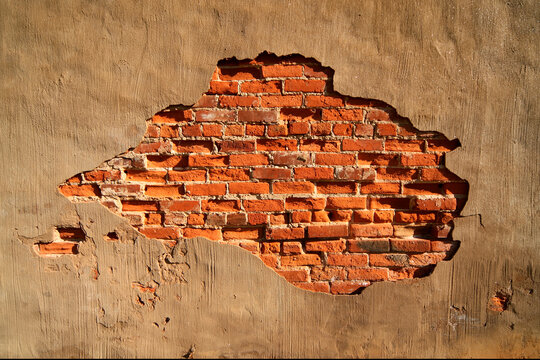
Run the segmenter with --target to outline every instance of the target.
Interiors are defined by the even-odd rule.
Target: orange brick
[[[379,123],[376,125],[377,133],[380,136],[396,136],[397,134],[397,128],[395,124],[391,123]]]
[[[248,166],[261,165],[265,165],[269,164],[267,155],[261,154],[231,154],[229,160],[229,164],[232,166]]]
[[[210,84],[210,88],[208,91],[209,94],[237,94],[238,92],[238,82],[236,81],[211,81]]]
[[[450,140],[446,139],[442,139],[440,140],[428,140],[427,143],[427,150],[430,151],[443,152],[447,152],[452,151],[461,146],[461,145],[458,139]]]
[[[248,223],[251,225],[256,225],[267,224],[268,220],[267,221],[268,216],[267,214],[255,213],[251,213],[249,214],[248,215]]]
[[[302,244],[299,242],[283,242],[282,245],[282,250],[283,254],[288,255],[294,254],[298,254],[302,253]]]
[[[215,137],[221,137],[222,135],[222,125],[216,124],[203,124],[203,132],[204,136]]]
[[[201,126],[198,124],[194,125],[186,125],[182,126],[182,135],[188,137],[193,137],[202,136]]]
[[[326,81],[322,80],[310,80],[294,79],[285,80],[285,86],[284,90],[288,92],[323,92],[326,85]]]
[[[278,240],[296,239],[300,239],[304,238],[304,228],[267,228],[267,239]]]
[[[272,124],[274,125],[268,125],[267,128],[267,134],[269,137],[273,137],[284,136],[288,135],[288,129],[286,125],[278,125]]]
[[[309,109],[287,108],[282,108],[280,111],[280,116],[281,120],[286,121],[311,121],[320,120],[321,116],[321,109]]]
[[[417,199],[415,205],[415,209],[420,210],[425,210],[429,211],[431,210],[435,211],[440,210],[455,210],[457,206],[456,198],[439,198],[433,199]]]
[[[122,201],[122,211],[157,211],[158,209],[158,203],[154,201],[132,200],[126,200]]]
[[[277,122],[278,117],[278,113],[272,110],[268,111],[264,110],[238,110],[238,121],[243,122],[247,122],[254,123],[252,122],[263,123],[272,123]],[[246,133],[247,135],[247,130]]]
[[[165,183],[166,179],[167,171],[160,171],[154,170],[156,171],[142,170],[127,170],[126,173],[126,181],[144,182],[159,183]]]
[[[78,244],[69,242],[52,242],[50,243],[38,243],[38,251],[40,255],[53,255],[74,254],[78,254]]]
[[[253,178],[258,179],[290,179],[291,177],[291,170],[289,169],[277,168],[257,168],[253,170],[252,174]]]
[[[295,179],[310,179],[314,180],[323,179],[334,179],[334,168],[323,168],[319,167],[317,168],[294,168],[294,175]]]
[[[366,197],[331,197],[327,199],[327,204],[326,209],[362,209],[366,208]]]
[[[419,140],[387,140],[385,143],[385,151],[392,151],[413,152],[422,152],[423,145],[423,141]]]
[[[175,141],[175,148],[176,152],[181,153],[209,153],[213,150],[213,145],[212,141],[187,140]]]
[[[259,98],[254,96],[245,96],[227,95],[223,95],[219,97],[219,102],[220,106],[225,107],[259,107]]]
[[[244,134],[244,126],[242,125],[227,125],[225,129],[225,135],[228,136],[243,136]]]
[[[382,223],[378,224],[351,224],[351,235],[359,237],[387,237],[393,235],[393,225],[386,223]]]
[[[312,238],[330,238],[345,237],[349,235],[349,230],[347,225],[333,225],[319,226],[311,225],[307,227],[307,237]]]
[[[340,152],[340,145],[339,141],[330,141],[314,139],[302,139],[300,142],[300,151],[319,152]]]
[[[330,219],[327,211],[317,211],[313,212],[313,217],[312,221],[315,222],[330,222]]]
[[[99,187],[95,184],[90,184],[88,185],[63,185],[59,186],[59,190],[63,195],[67,197],[76,196],[90,197],[91,196],[100,196],[100,191]]]
[[[374,220],[376,223],[389,222],[393,222],[394,212],[393,210],[377,210],[375,211],[374,212]]]
[[[322,109],[322,120],[339,121],[362,121],[364,116],[362,109]]]
[[[377,171],[377,178],[381,180],[415,180],[418,174],[418,170],[410,169],[388,168],[379,168],[375,171]]]
[[[309,123],[305,122],[290,122],[289,125],[289,133],[292,135],[297,135],[308,134],[310,129],[310,127]]]
[[[352,182],[323,182],[321,183],[317,183],[317,192],[321,194],[328,194],[351,193],[356,193],[356,183]]]
[[[392,251],[405,252],[426,252],[430,250],[430,240],[412,239],[408,239],[404,240],[400,239],[390,239],[390,243]]]
[[[310,241],[306,242],[306,251],[315,252],[319,251],[322,252],[341,252],[345,250],[345,240],[337,240],[333,241]]]
[[[152,118],[152,123],[176,123],[184,121],[191,121],[192,114],[192,110],[173,110],[171,111],[162,111],[156,114]]]
[[[421,180],[426,181],[457,181],[462,180],[458,176],[447,169],[433,168],[435,169],[422,169]]]
[[[286,255],[281,257],[281,266],[297,266],[316,265],[320,265],[322,261],[319,255],[315,254],[301,254],[297,255]]]
[[[303,211],[301,212],[293,212],[291,216],[292,218],[292,222],[295,223],[311,223],[312,213],[307,211]]]
[[[265,194],[269,193],[269,183],[254,183],[238,182],[236,183],[229,183],[229,194]]]
[[[443,184],[421,183],[410,183],[408,184],[404,184],[403,193],[409,195],[441,195],[441,191],[443,187]]]
[[[261,252],[264,253],[279,253],[281,248],[281,243],[279,242],[264,242],[266,243],[262,243],[262,248]]]
[[[198,211],[200,210],[200,206],[199,201],[195,201],[191,200],[185,201],[178,200],[174,201],[161,201],[160,206],[162,210],[177,211]]]
[[[330,287],[328,283],[326,282],[310,282],[312,283],[304,282],[294,282],[293,285],[308,291],[316,292],[329,293],[330,291]]]
[[[385,267],[404,267],[409,265],[409,256],[405,254],[369,254],[369,262],[370,266]]]
[[[243,67],[223,68],[218,68],[219,80],[250,80],[257,79],[261,78],[261,70],[256,67],[247,66]]]
[[[241,181],[250,179],[249,174],[249,169],[209,169],[209,179],[212,181]]]
[[[177,182],[190,181],[206,181],[206,170],[192,170],[178,171],[174,171],[170,170],[168,173],[168,177],[169,181]]]
[[[401,164],[404,166],[437,166],[441,164],[441,157],[437,155],[433,154],[403,154],[401,157]]]
[[[373,211],[371,210],[358,210],[353,212],[353,221],[357,223],[369,223],[373,222]]]
[[[272,211],[283,211],[284,209],[283,200],[243,200],[243,204],[245,209],[250,212],[259,211],[263,211],[267,212]]]
[[[230,122],[235,120],[235,111],[231,110],[198,110],[195,115],[195,120],[198,122]]]
[[[310,95],[306,95],[305,98],[305,105],[308,107],[339,107],[344,106],[344,102],[343,98],[335,96],[330,96]]]
[[[350,269],[348,273],[348,280],[356,280],[377,281],[381,281],[388,280],[389,276],[389,272],[388,269],[374,268],[367,268],[363,269]]]
[[[270,108],[271,107],[294,107],[302,105],[302,95],[262,95],[261,98],[261,106]]]
[[[180,228],[175,228],[177,227],[172,228],[156,227],[149,227],[145,228],[138,229],[142,234],[149,238],[158,239],[168,239],[172,240],[180,238]]]
[[[269,220],[271,225],[280,225],[287,224],[288,222],[288,218],[286,214],[270,214],[270,216]]]
[[[263,261],[263,263],[271,268],[275,268],[274,269],[278,267],[278,256],[273,254],[258,254],[259,258]]]
[[[118,180],[121,178],[121,174],[119,170],[106,171],[102,170],[94,170],[87,172],[83,173],[84,177],[87,181],[99,181],[104,182],[102,181]]]
[[[147,155],[147,168],[164,168],[183,167],[187,165],[187,156],[173,156],[151,155]]]
[[[255,80],[253,81],[246,81],[241,84],[241,91],[247,93],[281,93],[281,81],[261,81]]]
[[[217,184],[189,184],[185,185],[185,189],[186,195],[197,196],[225,195],[227,190],[226,189],[226,184]]]
[[[367,117],[368,120],[373,121],[388,121],[391,119],[390,118],[389,114],[385,111],[379,109],[375,109],[368,112]]]
[[[353,125],[351,124],[334,124],[333,129],[335,135],[338,136],[351,136],[353,132]]]
[[[204,211],[229,212],[235,212],[241,210],[240,204],[240,200],[202,200],[201,205],[201,209]]]
[[[153,186],[147,185],[145,191],[145,195],[152,197],[178,197],[184,194],[183,187],[182,185],[160,186]]]
[[[307,152],[278,152],[273,154],[273,164],[278,165],[304,165],[311,164],[312,162],[310,154]]]
[[[301,77],[303,74],[303,67],[300,65],[283,65],[278,64],[274,65],[262,66],[262,75],[265,77]]]
[[[286,210],[320,210],[324,209],[325,203],[326,202],[324,198],[287,198],[285,204]]]
[[[400,194],[400,183],[371,183],[369,184],[362,184],[360,189],[362,194]]]
[[[276,271],[280,276],[284,277],[287,281],[292,282],[296,281],[300,282],[304,282],[308,280],[308,275],[307,270],[278,270],[280,271]]]
[[[330,135],[331,133],[332,125],[329,123],[313,123],[311,126],[313,136],[314,135]]]
[[[381,140],[359,139],[344,139],[342,143],[342,147],[344,151],[379,151],[383,150],[383,143]]]
[[[297,150],[298,145],[297,140],[289,139],[257,139],[257,151],[290,151]]]
[[[355,165],[356,161],[355,155],[349,154],[323,154],[317,153],[315,159],[315,163],[319,165]]]
[[[261,237],[260,233],[261,229],[255,228],[228,228],[223,230],[223,239],[226,240],[242,239],[249,240],[256,240]]]
[[[311,270],[311,279],[315,281],[327,281],[346,280],[346,271],[340,268],[324,267],[325,268],[317,267],[313,267]]]
[[[192,228],[185,228],[183,231],[183,237],[186,238],[203,237],[215,241],[222,240],[221,231],[219,230],[204,229]]]
[[[349,252],[372,253],[390,252],[390,243],[388,239],[361,239],[363,240],[355,239],[347,240],[347,248]]]
[[[188,163],[190,167],[204,167],[223,166],[227,166],[229,162],[229,157],[225,155],[190,155],[188,159]]]
[[[284,194],[305,193],[313,193],[315,188],[314,184],[310,182],[274,182],[272,186],[273,192],[275,194]]]
[[[205,217],[204,214],[189,214],[187,221],[188,224],[191,225],[204,225],[205,221]]]
[[[339,266],[362,267],[367,266],[368,262],[368,254],[329,254],[327,258],[327,265]]]

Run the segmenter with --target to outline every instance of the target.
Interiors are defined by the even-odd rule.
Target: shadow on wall
[[[140,145],[103,163],[95,169],[74,176],[59,186],[59,191],[73,202],[99,202],[112,212],[123,217],[138,231],[172,249],[178,239],[202,236],[210,240],[239,246],[251,252],[293,285],[307,290],[336,294],[355,294],[374,282],[429,276],[437,262],[451,259],[459,246],[452,238],[453,218],[459,215],[467,199],[468,183],[445,168],[445,154],[461,145],[458,140],[449,140],[439,132],[417,130],[407,118],[399,116],[394,108],[381,101],[341,95],[333,90],[333,69],[297,54],[279,57],[265,52],[253,59],[220,59],[210,82],[209,89],[194,106],[171,106],[147,120],[147,131]]]

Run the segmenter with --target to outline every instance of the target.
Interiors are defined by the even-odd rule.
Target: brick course
[[[355,294],[374,282],[425,276],[438,261],[450,259],[458,247],[451,237],[452,219],[458,215],[467,198],[468,183],[445,168],[445,154],[460,145],[437,132],[422,132],[414,128],[409,120],[398,115],[392,107],[379,101],[345,96],[333,91],[333,70],[313,60],[296,55],[280,57],[262,53],[258,58],[245,60],[228,59],[220,61],[207,91],[194,107],[174,106],[161,111],[147,121],[147,131],[140,145],[104,163],[97,168],[74,176],[59,186],[60,192],[74,202],[99,201],[113,212],[125,217],[138,231],[169,246],[179,239],[201,236],[213,241],[236,245],[250,251],[292,284],[306,290],[336,294]],[[61,246],[43,244],[39,251],[50,253],[77,253],[72,243]]]

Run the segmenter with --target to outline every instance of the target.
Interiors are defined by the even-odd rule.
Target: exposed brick
[[[251,140],[252,141],[244,141],[234,140],[232,141],[224,141],[219,144],[219,146],[220,152],[224,153],[237,152],[253,152],[255,149],[255,141]]]
[[[415,209],[421,210],[425,210],[429,211],[433,210],[437,211],[438,210],[455,210],[457,206],[456,198],[444,198],[440,198],[420,199],[416,199],[415,205]]]
[[[311,271],[311,279],[315,281],[327,281],[346,280],[347,275],[345,269],[341,268],[324,267],[313,267]]]
[[[205,221],[205,215],[203,214],[190,214],[187,219],[187,224],[192,225],[204,225]]]
[[[160,202],[160,204],[161,210],[178,211],[199,211],[200,209],[200,205],[199,201],[189,200],[178,200],[176,201],[164,201]]]
[[[399,165],[400,154],[372,153],[358,153],[358,165],[368,165],[391,166]]]
[[[249,180],[249,169],[225,169],[222,168],[218,169],[209,169],[209,181],[240,181]]]
[[[358,139],[344,139],[342,145],[343,151],[379,151],[383,150],[383,142],[380,140]]]
[[[226,155],[190,155],[188,159],[188,163],[190,167],[206,167],[223,166],[227,166],[229,162],[229,157]]]
[[[267,155],[262,154],[233,154],[229,156],[229,165],[234,166],[249,166],[266,165],[269,163]]]
[[[127,170],[126,173],[126,181],[141,182],[162,183],[166,182],[167,171],[160,171],[154,170],[156,171],[142,170]]]
[[[147,185],[145,191],[145,195],[152,197],[178,197],[184,194],[183,187],[182,185],[157,186],[153,186]]]
[[[349,235],[349,229],[347,225],[331,225],[319,226],[311,225],[307,227],[307,238],[334,238],[345,237]]]
[[[353,132],[353,125],[351,124],[334,124],[333,129],[334,135],[339,136],[351,136]]]
[[[60,185],[59,190],[65,197],[80,196],[85,197],[100,196],[100,190],[98,185],[92,184],[86,185]]]
[[[269,108],[278,107],[294,107],[302,105],[302,95],[262,95],[261,98],[261,106]]]
[[[324,194],[331,194],[346,193],[351,194],[356,193],[356,183],[352,182],[324,182],[320,183],[317,183],[317,193]]]
[[[310,182],[274,182],[272,186],[272,190],[274,194],[285,194],[308,193],[313,193],[315,188],[314,184]]]
[[[182,171],[168,171],[168,177],[169,181],[176,181],[180,182],[187,181],[204,181],[206,178],[206,170],[186,170]]]
[[[308,134],[310,130],[310,126],[309,123],[305,122],[290,122],[289,125],[289,133],[292,135],[299,135]]]
[[[166,168],[183,167],[187,166],[187,156],[175,156],[153,155],[147,155],[147,168]]]
[[[369,184],[362,184],[360,190],[362,194],[400,194],[400,188],[401,187],[399,183],[371,183]]]
[[[221,240],[222,240],[221,230],[204,229],[194,228],[185,228],[183,231],[183,237],[186,238],[190,238],[201,237],[216,241]]]
[[[309,241],[305,243],[306,251],[313,252],[341,252],[345,250],[345,240],[337,240],[333,241]],[[309,232],[309,227],[308,230]]]
[[[156,211],[160,208],[158,202],[153,201],[133,200],[125,200],[123,201],[122,202],[122,210],[125,211]]]
[[[363,111],[360,109],[322,109],[322,120],[341,121],[363,121]]]
[[[351,235],[359,237],[387,237],[393,235],[393,225],[385,223],[378,224],[351,224]]]
[[[239,182],[237,183],[229,183],[229,193],[234,194],[264,194],[269,193],[269,183],[247,183]]]
[[[268,228],[266,235],[267,239],[278,240],[301,239],[305,238],[304,237],[304,228]]]
[[[348,280],[360,280],[375,281],[379,281],[388,280],[389,276],[389,272],[388,269],[376,268],[366,268],[364,269],[353,269],[349,270],[348,275]]]
[[[366,208],[366,197],[329,197],[327,200],[327,204],[326,209],[361,209]]]
[[[355,155],[349,154],[321,154],[317,153],[315,159],[315,163],[319,165],[354,165],[356,161]]]
[[[256,228],[228,228],[223,230],[223,239],[226,240],[238,239],[255,240],[260,237],[260,229]]]
[[[204,211],[232,212],[239,211],[240,209],[240,200],[201,200],[201,209]]]
[[[340,141],[330,141],[314,139],[304,139],[300,141],[300,151],[319,152],[340,152]]]
[[[349,252],[372,253],[382,253],[390,251],[390,243],[388,239],[379,239],[361,240],[356,239],[352,240],[347,240],[347,248]]]
[[[210,84],[210,88],[208,91],[209,94],[237,94],[238,92],[238,82],[236,81],[211,81]]]
[[[195,120],[199,122],[229,122],[234,121],[235,117],[235,112],[231,110],[198,110],[195,115]]]
[[[426,252],[430,250],[430,240],[412,239],[390,239],[390,242],[392,251],[403,252]]]
[[[322,198],[287,198],[285,202],[285,208],[288,210],[320,210],[324,208],[326,199]]]
[[[370,266],[385,267],[404,267],[409,265],[409,256],[405,254],[369,254],[369,262]]]
[[[186,195],[199,196],[224,195],[227,193],[226,184],[186,184],[185,187]]]
[[[368,262],[368,255],[364,254],[329,254],[327,258],[327,265],[340,266],[363,267],[367,266]]]
[[[294,79],[285,80],[285,85],[284,90],[287,92],[321,92],[325,89],[326,81],[322,80],[310,80]]]
[[[255,96],[244,96],[228,95],[224,95],[219,97],[219,102],[220,106],[225,107],[258,107],[260,102],[259,98]]]
[[[312,123],[311,128],[312,134],[315,135],[322,135],[322,136],[326,135],[330,135],[332,130],[332,124],[328,123]]]
[[[313,282],[309,283],[303,282],[300,282],[296,283],[292,283],[296,286],[305,290],[315,292],[329,293],[330,291],[330,285],[326,282]]]
[[[293,212],[291,216],[292,218],[291,222],[292,221],[294,223],[310,223],[312,218],[312,213],[307,211],[300,211],[298,212]]]
[[[176,141],[175,144],[174,143],[176,152],[181,153],[209,153],[212,151],[213,147],[212,141],[185,140],[180,141]]]
[[[301,77],[303,74],[303,67],[299,65],[283,65],[278,64],[274,65],[262,66],[262,73],[264,77]]]
[[[300,254],[298,255],[285,255],[281,257],[281,262],[282,266],[296,266],[317,265],[321,265],[322,261],[319,255],[315,254]]]
[[[297,150],[297,140],[287,139],[257,139],[257,151],[290,151]]]
[[[202,133],[201,126],[198,124],[194,125],[186,125],[182,126],[182,135],[188,137],[193,137],[202,136]]]
[[[142,228],[138,230],[148,238],[159,239],[176,239],[180,238],[180,228],[174,227],[175,228],[155,227],[149,227],[145,228]]]
[[[305,105],[308,107],[339,107],[344,106],[344,102],[342,98],[337,96],[330,96],[310,95],[305,96]]]
[[[304,282],[308,280],[308,275],[307,270],[278,270],[277,273],[281,276],[283,276],[286,280],[290,282],[299,281]]]
[[[253,125],[249,124],[247,125],[246,126],[246,135],[257,136],[263,136],[265,131],[265,126],[263,125]]]
[[[292,173],[290,169],[274,168],[257,168],[253,170],[252,174],[253,178],[260,179],[290,179],[291,177],[291,173]]]
[[[307,165],[312,163],[310,154],[306,152],[301,153],[299,152],[291,152],[293,153],[285,152],[276,152],[273,156],[273,165]]]
[[[38,246],[38,251],[40,255],[57,255],[74,254],[78,254],[78,244],[70,242],[52,242],[50,243],[41,243],[37,244]]]
[[[241,91],[247,93],[281,93],[281,81],[260,81],[256,80],[254,81],[246,81],[241,84]]]
[[[220,80],[250,80],[255,79],[262,78],[261,70],[259,68],[246,66],[246,67],[221,68],[219,68],[219,76]]]
[[[385,145],[385,150],[388,151],[414,152],[422,152],[423,145],[423,141],[417,140],[386,140]]]
[[[315,168],[313,167],[311,168],[294,168],[294,175],[295,179],[305,179],[316,180],[329,179],[333,179],[334,175],[334,168],[325,168],[319,167]]]
[[[289,242],[287,241],[282,243],[282,253],[286,255],[290,255],[303,253],[302,252],[302,244],[299,242]]]
[[[410,209],[410,198],[390,198],[386,197],[384,198],[370,198],[370,208],[375,209]]]
[[[348,167],[342,167],[335,170],[336,176],[335,174],[336,179],[345,180],[375,180],[375,170],[371,168],[359,168],[350,166]]]
[[[279,253],[281,249],[281,243],[279,242],[266,242],[261,244],[261,252],[264,253]]]
[[[267,135],[270,137],[275,137],[284,136],[288,135],[288,129],[286,125],[277,125],[273,124],[275,125],[268,125],[267,128]]]
[[[321,116],[321,112],[320,109],[314,109],[306,108],[308,109],[288,108],[282,108],[280,111],[280,116],[281,120],[288,121],[301,121],[299,120],[308,121],[313,121],[320,120]]]
[[[243,205],[246,211],[252,212],[257,211],[283,211],[284,207],[283,200],[243,200]]]

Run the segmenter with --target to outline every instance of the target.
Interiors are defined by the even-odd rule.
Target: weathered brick
[[[313,252],[341,252],[345,250],[345,240],[336,240],[332,241],[309,241],[305,243],[306,251]],[[309,232],[309,227],[308,230]]]
[[[238,182],[236,183],[229,183],[229,193],[234,194],[264,194],[269,193],[269,183],[252,183]]]
[[[364,240],[352,239],[347,241],[347,248],[349,252],[372,253],[382,253],[390,251],[390,244],[389,239],[374,239]]]
[[[229,156],[229,165],[234,166],[249,166],[266,165],[269,163],[267,155],[261,154],[233,154]]]
[[[360,197],[357,196],[353,197],[329,197],[327,200],[327,204],[326,209],[361,209],[366,208],[366,197]]]
[[[147,185],[145,191],[145,195],[152,197],[178,197],[184,194],[183,187],[182,185],[155,186]]]
[[[226,166],[229,164],[229,157],[226,155],[190,155],[188,159],[188,165],[191,167],[205,167]]]
[[[283,211],[284,207],[283,200],[243,200],[243,205],[246,211],[252,212],[259,211],[266,211],[264,212],[273,211]]]
[[[263,81],[255,80],[253,81],[246,81],[241,84],[241,91],[245,93],[281,93],[281,81]]]
[[[269,108],[278,107],[294,107],[302,105],[302,95],[262,95],[261,98],[261,106]]]
[[[210,211],[229,212],[233,212],[241,210],[240,204],[240,200],[201,200],[201,209],[204,211]]]
[[[227,191],[226,184],[186,184],[185,189],[186,195],[195,196],[204,196],[221,195],[225,195]]]
[[[281,257],[281,262],[282,266],[297,266],[316,265],[320,265],[322,262],[320,256],[316,254],[300,254],[298,255],[285,255]]]
[[[349,229],[347,225],[329,225],[321,226],[309,225],[307,228],[307,238],[334,238],[345,237],[349,235]]]
[[[391,224],[383,223],[377,224],[351,224],[351,235],[359,237],[387,237],[393,235],[393,228]]]
[[[176,239],[180,238],[181,233],[180,228],[174,227],[149,227],[145,228],[138,229],[142,234],[149,238],[158,239]]]
[[[257,168],[253,170],[252,174],[253,178],[260,179],[290,179],[291,177],[291,173],[292,173],[290,169],[274,168]]]
[[[331,154],[317,153],[315,159],[315,163],[318,165],[354,165],[356,161],[355,155],[349,154]]]
[[[327,257],[327,265],[339,266],[362,267],[367,266],[368,262],[368,254],[329,254]]]
[[[285,208],[288,210],[319,210],[324,209],[325,204],[326,200],[323,198],[287,198],[285,202]]]
[[[94,184],[88,184],[86,185],[63,185],[59,186],[59,190],[63,195],[67,197],[78,196],[87,197],[96,196],[100,196],[100,189],[98,185]]]
[[[275,194],[285,194],[306,193],[313,193],[315,188],[314,184],[310,182],[274,182],[272,186],[272,192]]]
[[[249,169],[225,169],[222,168],[218,169],[209,169],[209,181],[242,181],[250,179],[249,174]]]
[[[377,281],[381,281],[388,280],[389,276],[389,272],[388,269],[376,268],[365,268],[363,269],[353,269],[349,270],[348,275],[348,280],[358,280]]]
[[[311,80],[293,79],[285,80],[285,85],[284,90],[287,92],[321,92],[325,89],[326,81],[322,80]]]
[[[186,238],[190,238],[201,237],[216,241],[222,240],[221,230],[206,229],[194,228],[186,228],[184,229],[183,230],[183,237]]]

